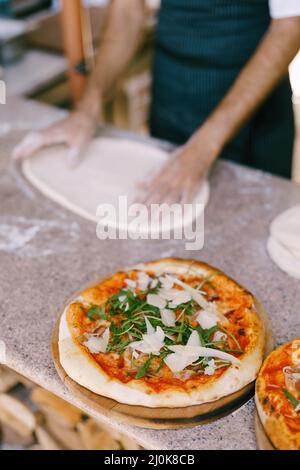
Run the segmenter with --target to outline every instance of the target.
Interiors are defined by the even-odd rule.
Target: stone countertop
[[[292,279],[278,269],[267,256],[266,245],[270,221],[280,212],[300,202],[300,186],[264,173],[228,163],[218,162],[211,176],[212,196],[205,212],[205,243],[203,251],[187,252],[183,241],[100,241],[96,238],[95,225],[63,209],[40,194],[25,181],[16,165],[11,162],[9,156],[14,144],[19,140],[21,133],[15,129],[14,122],[37,123],[51,121],[62,114],[56,110],[36,103],[13,100],[0,109],[0,129],[2,133],[0,144],[0,338],[6,344],[6,364],[44,387],[74,404],[101,421],[119,429],[133,437],[146,448],[155,449],[256,449],[253,419],[254,404],[252,399],[232,414],[210,424],[178,430],[148,430],[120,424],[96,413],[78,401],[67,391],[57,375],[52,361],[50,347],[52,330],[57,316],[68,299],[81,287],[106,274],[128,265],[165,256],[192,257],[203,260],[220,268],[251,290],[263,304],[270,315],[277,343],[288,341],[300,333],[300,296],[299,281]]]

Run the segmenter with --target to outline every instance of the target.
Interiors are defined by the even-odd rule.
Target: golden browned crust
[[[297,338],[287,343],[282,345],[273,351],[266,359],[259,373],[256,383],[255,399],[257,408],[261,421],[264,426],[266,433],[277,450],[300,450],[300,418],[293,410],[293,406],[290,401],[283,392],[283,388],[286,388],[283,368],[289,366],[294,366],[291,359],[293,351],[292,347],[297,341],[300,345],[300,339]]]
[[[272,441],[276,449],[281,450],[298,450],[300,449],[292,435],[287,428],[285,424],[284,419],[280,416],[276,417],[271,417],[267,418],[266,422],[265,427],[266,432]]]

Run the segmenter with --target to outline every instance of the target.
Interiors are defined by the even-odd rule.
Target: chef
[[[300,0],[162,0],[157,29],[156,47],[153,71],[152,105],[150,119],[152,136],[171,141],[179,146],[168,165],[150,182],[142,199],[144,203],[161,203],[188,202],[215,160],[221,157],[290,178],[294,137],[294,124],[290,85],[288,75],[288,66],[300,48]],[[65,119],[38,133],[29,134],[14,151],[14,158],[26,158],[41,147],[64,142],[69,146],[68,158],[71,164],[79,162],[84,148],[93,135],[102,106],[111,95],[114,85],[135,54],[142,39],[145,20],[145,0],[111,0],[106,27],[97,56],[96,64],[83,97],[75,110]]]

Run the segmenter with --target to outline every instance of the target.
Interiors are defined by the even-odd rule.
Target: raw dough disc
[[[279,242],[290,250],[293,251],[296,257],[300,257],[300,204],[289,209],[283,213],[278,216],[272,223],[270,229],[271,235]]]
[[[274,238],[271,236],[268,240],[267,247],[269,254],[271,258],[278,266],[281,269],[291,276],[297,279],[300,279],[300,262],[285,246],[280,243]]]
[[[296,260],[299,260],[300,262],[300,250],[289,249],[291,250],[289,250],[293,255],[294,256],[298,259]]]
[[[23,171],[28,180],[45,195],[63,206],[89,220],[97,222],[96,211],[99,204],[112,204],[117,208],[119,195],[124,195],[128,196],[128,205],[136,200],[138,193],[138,185],[143,181],[153,175],[168,161],[169,157],[167,153],[160,149],[137,141],[102,137],[94,139],[89,145],[82,162],[75,168],[69,168],[66,159],[66,147],[61,146],[51,147],[42,150],[33,157],[23,162]],[[209,185],[206,181],[200,188],[194,203],[207,204],[209,197]]]

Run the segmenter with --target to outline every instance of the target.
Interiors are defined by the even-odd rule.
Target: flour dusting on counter
[[[24,217],[14,216],[0,216],[0,251],[11,253],[23,258],[32,258],[71,251],[72,247],[70,242],[75,241],[79,239],[80,230],[77,223],[68,223],[56,220],[34,219],[28,219]],[[51,236],[53,231],[55,231],[55,236]]]

